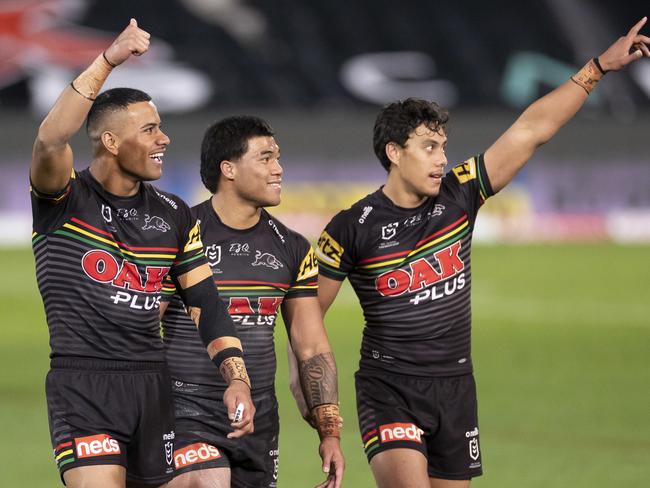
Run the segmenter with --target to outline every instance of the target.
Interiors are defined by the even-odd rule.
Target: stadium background
[[[614,2],[541,0],[534,2],[494,2],[233,0],[85,1],[80,0],[14,1],[0,1],[0,263],[7,272],[0,285],[2,337],[0,344],[0,486],[57,486],[57,477],[49,446],[43,391],[47,360],[47,335],[29,247],[31,221],[27,193],[27,166],[37,125],[62,88],[134,17],[154,36],[151,52],[115,71],[110,86],[133,85],[153,94],[172,142],[165,159],[165,176],[159,185],[195,203],[206,197],[198,178],[198,149],[204,128],[216,118],[235,113],[258,114],[270,120],[282,148],[285,173],[282,205],[272,213],[313,239],[333,213],[376,188],[385,176],[372,154],[371,128],[380,104],[413,95],[435,99],[451,109],[449,159],[456,162],[486,149],[528,103],[565,80],[590,57],[599,53],[647,12],[647,1]],[[646,486],[650,471],[650,425],[646,419],[650,402],[650,172],[647,153],[650,124],[650,60],[644,60],[626,72],[607,76],[582,112],[553,141],[541,149],[512,185],[480,211],[474,256],[474,351],[480,395],[482,445],[487,474],[472,485],[480,487]],[[348,486],[373,486],[357,433],[352,380],[357,360],[362,321],[353,293],[347,288],[326,321],[340,369]],[[299,420],[287,391],[283,348],[285,333],[275,334],[280,352],[278,382],[282,419],[280,487],[313,486],[319,478],[316,436]],[[82,134],[73,140],[77,168],[85,167],[90,149]]]

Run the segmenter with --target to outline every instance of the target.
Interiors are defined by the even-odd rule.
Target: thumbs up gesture
[[[109,64],[116,66],[121,64],[125,61],[132,55],[139,56],[143,54],[148,50],[151,37],[149,33],[139,28],[136,19],[131,19],[128,25],[105,51],[104,55]]]

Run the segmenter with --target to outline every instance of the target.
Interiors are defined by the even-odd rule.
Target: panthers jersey
[[[164,351],[160,335],[159,306],[163,280],[168,273],[179,275],[205,263],[199,229],[186,204],[176,196],[161,191],[146,183],[141,183],[138,193],[131,197],[119,197],[106,192],[87,169],[72,176],[66,190],[58,195],[43,195],[32,188],[33,232],[32,241],[36,264],[36,277],[45,308],[50,335],[51,357],[72,356],[117,360],[164,361]]]
[[[317,295],[317,261],[311,246],[303,236],[290,230],[264,210],[255,226],[245,230],[233,229],[222,223],[212,206],[210,199],[192,208],[193,215],[199,219],[207,259],[220,295],[234,322],[243,347],[245,361],[254,391],[272,387],[275,379],[276,363],[274,340],[274,329],[278,310],[285,299]],[[163,328],[167,359],[172,378],[185,382],[226,388],[217,368],[207,357],[195,325],[189,317],[178,295],[174,295],[163,318]],[[167,281],[163,292],[169,296],[175,292],[172,282]]]
[[[349,279],[359,299],[365,317],[360,366],[361,371],[374,370],[420,376],[450,376],[472,372],[470,341],[471,325],[470,292],[471,279],[470,250],[473,228],[479,207],[492,193],[481,154],[456,166],[443,178],[439,195],[428,199],[420,207],[408,209],[398,207],[379,189],[338,214],[330,221],[319,240],[317,254],[322,275],[335,280]]]

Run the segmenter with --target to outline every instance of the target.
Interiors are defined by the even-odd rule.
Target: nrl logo
[[[393,222],[393,223],[383,226],[382,227],[382,236],[381,236],[383,240],[389,240],[395,237],[399,224],[399,222]]]
[[[479,450],[478,439],[474,438],[469,441],[469,453],[470,457],[475,461],[478,460],[479,454],[480,454]]]
[[[213,267],[219,264],[221,260],[221,246],[219,245],[213,244],[206,247],[205,252],[209,265]]]
[[[142,230],[156,230],[162,232],[166,232],[172,228],[160,217],[156,216],[151,216],[151,217],[147,214],[145,214],[145,224],[142,228]]]
[[[260,265],[264,266],[269,267],[276,270],[284,266],[276,257],[269,253],[258,251],[256,251],[255,260],[252,264],[252,266],[260,266]]]

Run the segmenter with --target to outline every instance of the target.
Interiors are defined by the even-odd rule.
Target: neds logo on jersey
[[[449,246],[434,253],[433,255],[439,269],[438,269],[424,257],[409,263],[409,270],[401,269],[395,269],[381,274],[375,281],[376,290],[383,296],[399,296],[406,292],[419,292],[409,301],[415,305],[425,300],[435,300],[454,293],[458,289],[462,289],[465,285],[464,269],[465,265],[459,254],[462,242],[458,241]],[[452,277],[455,279],[447,281],[441,287],[431,286],[441,281],[447,280]]]
[[[136,265],[125,259],[120,262],[112,255],[105,251],[96,249],[86,252],[82,258],[81,265],[83,270],[88,277],[100,283],[108,283],[117,288],[150,294],[158,293],[162,288],[162,282],[170,267],[152,266],[146,266],[144,280]],[[122,303],[129,303],[129,308],[150,310],[159,307],[160,296],[148,296],[142,297],[136,294],[132,294],[126,291],[118,291],[111,298],[115,304]]]

